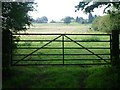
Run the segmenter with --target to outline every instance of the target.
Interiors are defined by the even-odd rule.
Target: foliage
[[[71,19],[73,19],[73,18],[69,16],[65,16],[67,17],[63,18],[64,23],[68,24],[71,23]]]
[[[77,16],[75,21],[82,24],[87,24],[92,23],[97,16],[98,15],[93,16],[91,12],[90,14],[89,12],[88,19],[83,19],[83,17],[79,17]]]
[[[2,2],[2,56],[3,64],[2,62],[3,67],[8,68],[10,64],[11,54],[9,53],[13,53],[11,51],[11,46],[15,47],[16,44],[11,40],[14,39],[19,40],[19,37],[13,37],[12,39],[11,34],[14,33],[18,33],[20,31],[24,30],[24,31],[28,29],[28,28],[31,24],[31,20],[32,20],[30,16],[28,15],[29,11],[31,11],[35,10],[34,7],[35,3],[33,2]]]
[[[99,21],[101,17],[98,17],[92,22],[92,26],[93,30],[98,31],[99,31]]]
[[[26,30],[28,25],[29,27],[31,24],[31,20],[32,20],[30,16],[28,14],[29,11],[31,11],[35,10],[33,4],[34,6],[34,2],[23,2],[25,3],[21,2],[2,2],[2,30],[10,30],[12,32],[17,32],[22,30]]]
[[[94,1],[92,0],[89,1],[83,0],[83,2],[80,2],[79,5],[76,6],[77,10],[81,9],[82,10],[87,13],[93,12],[95,8],[99,8],[106,5],[106,7],[105,7],[103,12],[108,14],[108,15],[101,17],[95,19],[92,26],[93,29],[99,31],[104,31],[108,33],[112,32],[110,31],[112,30],[116,30],[114,29],[120,30],[120,25],[119,27],[120,23],[119,25],[120,21],[120,1],[112,2],[109,0],[108,0],[104,2],[102,2],[99,0]]]
[[[111,15],[100,16],[100,17],[98,17],[93,21],[93,23],[92,23],[92,28],[93,28],[93,30],[95,30],[95,31],[103,31],[103,32],[111,33],[111,30],[115,30],[115,29],[119,30],[120,29],[119,24],[117,24],[118,22],[120,23],[120,20],[119,19],[116,20],[115,18],[111,17]],[[118,17],[120,18],[119,16]],[[118,14],[119,15],[119,14]]]
[[[44,17],[38,18],[34,21],[37,23],[47,23],[48,22],[48,18],[46,16],[42,16]]]
[[[90,22],[91,24],[94,19],[93,15],[91,14],[93,13],[89,13],[88,20],[89,24]]]
[[[49,23],[55,23],[57,22],[53,20]]]
[[[107,10],[107,12],[109,12],[110,13],[111,12],[110,7],[113,7],[116,8],[118,10],[120,9],[120,1],[116,1],[116,2],[111,2],[111,0],[107,0],[107,1],[102,2],[101,0],[89,0],[88,2],[87,0],[83,0],[82,2],[79,2],[79,5],[78,5],[75,8],[77,8],[76,12],[78,10],[80,9],[83,10],[84,12],[90,13],[90,12],[93,12],[95,8],[101,7],[103,6],[106,5],[105,9],[104,9],[104,12],[106,12],[105,10]],[[92,4],[91,4],[92,3]],[[108,9],[108,10],[107,9]]]
[[[84,23],[84,19],[82,17],[78,17],[77,15],[76,20],[76,22],[83,24]]]
[[[110,19],[112,23],[112,28],[116,30],[120,30],[120,10],[118,11],[117,9],[116,11],[112,11],[110,15]]]

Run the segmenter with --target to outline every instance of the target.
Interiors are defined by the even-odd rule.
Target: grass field
[[[64,40],[68,42],[65,42],[64,43],[64,48],[70,48],[70,49],[66,49],[64,50],[64,54],[68,54],[66,55],[64,55],[65,60],[64,63],[67,64],[78,64],[101,63],[103,62],[104,64],[104,60],[94,60],[96,59],[101,59],[95,55],[90,52],[92,52],[96,54],[110,54],[110,49],[105,49],[107,50],[101,49],[90,49],[88,50],[81,47],[80,45],[84,46],[82,47],[89,48],[99,47],[104,48],[110,48],[110,42],[94,42],[97,41],[109,41],[111,37],[107,36],[103,36],[87,35],[88,36],[82,35],[65,35],[69,37],[70,38],[65,37],[64,36]],[[61,64],[63,63],[62,58],[63,60],[62,39],[62,35],[60,38],[56,39],[56,41],[59,40],[59,42],[56,42],[54,41],[47,45],[43,48],[38,50],[34,53],[31,55],[27,57],[22,61],[19,62],[19,64],[23,64],[24,63],[28,64],[32,63],[39,64]],[[84,34],[89,33],[87,34],[93,33],[93,32],[89,30],[90,25],[83,25],[75,23],[73,23],[71,24],[36,24],[33,26],[35,27],[28,30],[27,33],[47,33],[45,32],[52,33],[57,33],[62,34],[60,33],[72,34],[70,33],[74,34],[79,33],[79,34],[83,33]],[[17,46],[19,48],[39,48],[43,46],[60,35],[36,35],[38,36],[32,35],[28,35],[30,36],[25,35],[21,35],[20,39],[23,40],[34,40],[30,42],[19,42]],[[20,55],[13,55],[13,59],[16,60],[20,60],[26,56],[27,55],[36,50],[37,49],[19,49],[14,53],[17,54],[22,54]],[[104,59],[108,59],[108,63],[110,59],[110,55],[98,55]],[[69,38],[76,41],[88,41],[86,42],[77,42],[77,44],[74,42],[69,39]],[[32,42],[35,40],[49,40],[46,42],[40,41],[36,42]],[[58,49],[46,49],[48,48],[60,48]],[[91,54],[89,55],[77,55],[79,54]],[[71,49],[72,48],[83,48],[81,49]],[[100,32],[94,32],[94,34],[96,33],[100,34]],[[73,55],[68,55],[69,54],[75,54]],[[46,61],[41,61],[43,60],[48,60]],[[35,54],[39,54],[40,55],[35,55]],[[84,60],[84,59],[88,59],[89,60]],[[35,61],[35,60],[39,60],[40,61]],[[14,60],[13,64],[15,62]],[[50,54],[55,54],[53,55]],[[92,58],[93,60],[91,60]],[[50,55],[47,55],[48,54]],[[58,55],[59,54],[61,55]]]
[[[47,42],[19,42],[17,47],[20,48],[40,48],[45,45],[46,45],[44,48],[38,50],[36,49],[17,49],[17,50],[13,56],[13,59],[17,59],[20,60],[26,56],[27,55],[36,50],[37,50],[36,52],[26,58],[22,61],[18,62],[20,63],[24,63],[27,62],[32,63],[30,62],[34,63],[34,62],[32,62],[36,60],[40,60],[37,62],[36,61],[35,63],[44,64],[57,64],[61,63],[62,64],[63,55],[62,44],[62,37],[61,37],[56,40],[60,40],[60,42],[56,42],[54,41],[47,45],[46,44],[51,40],[52,40],[60,35],[56,36],[43,35],[41,36],[21,36],[21,39],[24,40],[28,40],[28,37],[31,40],[37,40],[35,39],[42,40],[50,40]],[[94,54],[110,54],[110,49],[105,49],[107,50],[101,49],[88,49],[92,52],[87,51],[89,50],[82,48],[82,47],[77,44],[73,42],[65,42],[64,45],[65,51],[64,49],[64,54],[68,54],[66,55],[64,55],[65,60],[65,64],[76,64],[95,63],[105,62],[102,60],[95,60],[96,59],[100,59],[100,58],[90,52],[96,53]],[[106,48],[110,48],[110,42],[89,42],[92,41],[102,41],[104,40],[109,41],[109,36],[78,36],[71,36],[67,35],[72,39],[74,40],[89,41],[87,42],[77,42],[81,45],[86,48],[92,48],[96,47]],[[110,59],[110,55],[98,55],[101,57],[105,59]],[[81,48],[83,49],[70,49],[72,48]],[[80,55],[78,54],[91,54],[89,55]],[[64,38],[65,40],[70,41],[68,38]],[[42,60],[47,60],[47,62],[45,61],[43,62]],[[55,48],[53,49],[47,49],[49,48]],[[73,55],[67,55],[69,54],[75,54]],[[88,59],[88,60],[82,60],[83,59]],[[80,60],[75,60],[77,59],[82,59]],[[16,55],[16,54],[20,54],[21,55]],[[35,54],[39,54],[40,55],[35,55]],[[52,54],[54,54],[55,55],[50,55]],[[90,59],[92,59],[94,60],[90,60],[89,60]],[[29,60],[34,60],[32,61],[31,61]],[[48,53],[49,55],[47,55]],[[57,48],[59,49],[56,49]],[[61,55],[58,55],[59,54]],[[57,60],[54,60],[55,59]],[[67,60],[68,59],[70,60]]]
[[[29,29],[25,32],[32,33],[84,33],[88,31],[89,31],[89,29],[91,25],[90,24],[86,24],[72,23],[68,24],[58,23],[50,23],[46,24],[33,24],[30,29]]]
[[[120,83],[118,83],[120,71],[115,68],[112,67],[112,68],[108,65],[104,66],[16,66],[12,67],[11,66],[9,70],[4,70],[3,75],[3,89],[6,88],[31,88],[31,89],[50,88],[119,88],[120,84]],[[88,34],[93,33],[103,34],[105,33],[99,32],[94,32],[90,30],[89,29],[90,25],[83,25],[75,23],[68,24],[59,24],[55,23],[57,24],[37,24],[27,31],[25,32],[28,33],[80,33],[78,34],[83,33],[83,34],[88,33]],[[109,37],[103,37],[91,36],[85,37],[87,36],[68,36],[74,40],[98,41],[105,40],[109,40]],[[47,43],[48,42],[19,42],[17,46],[18,48],[25,47],[31,48],[34,47],[38,48]],[[22,41],[23,40],[46,40],[44,39],[51,40],[53,39],[57,36],[27,36],[25,35],[20,37]],[[85,47],[100,47],[98,46],[105,47],[109,47],[109,41],[108,43],[102,42],[103,43],[89,42],[79,42]],[[59,54],[63,53],[61,49],[55,49],[51,50],[47,49],[41,49],[34,53],[35,54]],[[89,54],[89,53],[86,49],[81,50],[77,49],[73,50],[69,49],[65,49],[65,54],[82,54],[86,53]],[[63,58],[60,56],[35,56],[31,56],[24,59],[26,60],[39,59],[48,59],[48,57],[51,61],[53,58]],[[37,49],[28,49],[24,50],[20,49],[18,49],[13,53],[16,54],[28,54],[35,50]],[[87,56],[65,56],[65,58],[73,59],[80,58],[97,58],[99,57],[85,55]],[[87,61],[81,60],[83,61],[76,61],[64,62],[67,63],[88,63],[105,62],[101,60],[99,61]],[[104,54],[110,53],[109,49],[97,50],[99,49],[93,50],[91,49],[92,52]],[[63,46],[61,42],[53,42],[46,46],[47,47],[59,47]],[[79,47],[78,45],[73,42],[65,42],[65,47]],[[13,55],[13,59],[15,59],[19,60],[25,56],[17,56]],[[103,56],[101,57],[108,58],[109,58],[109,56]],[[26,63],[24,62],[20,62],[17,64],[22,63]],[[62,38],[57,39],[61,41]],[[66,37],[65,40],[69,40]],[[26,62],[29,63],[34,63],[32,62]],[[50,62],[48,63],[52,63],[54,62]]]
[[[119,77],[120,71],[115,68],[106,67],[102,66],[87,67],[75,66],[45,66],[47,67],[39,66],[33,66],[35,67],[29,66],[30,67],[22,66],[18,66],[16,67],[11,67],[10,70],[8,70],[6,74],[4,72],[3,79],[3,89],[7,88],[8,89],[16,88],[23,89],[28,88],[33,90],[37,89],[48,88],[46,89],[61,88],[73,88],[71,89],[79,88],[77,89],[84,88],[107,88],[105,89],[114,88],[119,88],[120,85],[119,80],[120,79]]]

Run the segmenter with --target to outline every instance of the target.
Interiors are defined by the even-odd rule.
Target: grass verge
[[[24,67],[20,66],[22,67],[11,67],[9,75],[9,77],[7,77],[3,76],[3,88],[33,88],[31,89],[38,88],[119,88],[120,83],[119,82],[120,79],[119,76],[120,71],[118,69],[109,67],[101,66],[88,67],[74,66],[46,66],[48,67],[40,66],[42,67],[38,66],[32,67],[33,66],[28,67]]]

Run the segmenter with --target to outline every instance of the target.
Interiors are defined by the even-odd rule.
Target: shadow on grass
[[[71,66],[52,66],[42,67],[38,66],[34,67],[24,67],[20,66],[22,67],[11,67],[8,71],[3,73],[3,89],[6,88],[119,88],[120,84],[119,82],[120,78],[119,76],[120,72],[120,70],[119,70],[115,68],[101,66],[93,67],[89,67]],[[5,73],[7,73],[6,75],[5,77]]]
[[[120,84],[120,76],[119,78],[120,73],[120,69],[113,67],[107,67],[105,68],[96,69],[94,68],[93,70],[89,70],[89,75],[85,81],[86,86],[84,87],[89,88],[119,88]]]

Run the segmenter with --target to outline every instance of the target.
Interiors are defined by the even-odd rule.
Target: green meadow
[[[110,65],[101,65],[89,66],[81,65],[83,66],[78,65],[68,66],[63,65],[61,66],[46,66],[43,65],[39,66],[13,66],[8,70],[9,72],[9,77],[8,74],[4,74],[3,79],[3,88],[29,88],[33,89],[42,88],[112,88],[119,87],[119,83],[117,83],[118,77],[119,77],[117,72],[119,72],[117,69],[113,68],[112,69]],[[13,51],[13,55],[12,59],[15,60],[12,62],[13,64],[19,60],[23,59],[25,56],[36,50],[38,50],[36,52],[31,55],[27,57],[22,61],[20,61],[16,64],[62,64],[63,55],[63,50],[61,49],[63,44],[61,41],[62,41],[62,37],[60,37],[54,41],[48,44],[46,44],[50,41],[43,42],[42,40],[52,40],[59,36],[60,35],[53,35],[55,36],[47,35],[39,35],[35,36],[33,35],[29,36],[25,35],[21,35],[20,38],[22,40],[32,40],[31,42],[27,42],[23,41],[17,42],[16,41],[18,50],[17,48]],[[91,48],[98,47],[109,48],[110,46],[110,42],[99,42],[102,41],[108,41],[110,40],[109,36],[96,36],[70,35],[66,35],[70,38],[65,37],[64,38],[65,42],[64,43],[64,48],[68,48],[64,50],[65,65],[66,64],[83,64],[92,63],[90,64],[97,63],[107,63],[103,60],[94,60],[96,59],[101,59],[94,55],[67,55],[70,54],[91,54],[86,48]],[[89,24],[85,25],[77,24],[79,23],[64,24],[60,23],[60,24],[56,23],[54,24],[33,24],[33,25],[26,33],[45,33],[72,34],[76,34],[74,33],[81,34],[106,34],[102,32],[94,32],[94,31],[90,29],[90,25]],[[96,54],[110,54],[110,50],[108,49],[88,49],[92,52]],[[101,57],[108,60],[106,61],[110,63],[110,55],[98,55]],[[71,40],[71,43],[69,38],[75,41],[80,41],[82,42],[77,42],[78,44],[72,41]],[[41,40],[38,42],[34,42],[34,40]],[[74,49],[75,48],[81,48],[83,49]],[[24,48],[31,48],[29,49],[22,49]],[[53,49],[48,49],[50,48],[55,48]],[[48,60],[46,61],[41,61],[43,60]],[[88,42],[83,42],[83,41],[87,41]],[[81,60],[76,60],[76,59],[80,59]],[[87,60],[83,60],[85,59],[89,59]],[[89,60],[90,59],[94,59],[93,60]],[[20,32],[23,33],[25,32]],[[55,55],[50,55],[53,54]],[[34,61],[37,60],[39,61]]]
[[[36,35],[26,36],[27,35],[23,36],[22,34],[21,39],[22,40],[33,40],[29,42],[20,42],[17,44],[17,48],[18,48],[13,54],[13,59],[21,60],[23,58],[27,55],[29,56],[24,59],[25,60],[18,62],[20,63],[27,62],[31,63],[32,62],[33,64],[35,60],[40,60],[36,62],[35,63],[39,64],[37,63],[43,64],[48,62],[49,64],[60,63],[62,64],[63,55],[62,36],[58,35],[42,35],[34,36]],[[109,36],[91,36],[73,35],[66,35],[67,37],[64,37],[64,41],[67,41],[65,42],[64,43],[64,52],[65,64],[81,64],[99,62],[105,62],[102,60],[100,60],[101,59],[94,54],[97,54],[104,59],[106,59],[110,60],[110,49],[103,49],[106,48],[110,48],[110,42],[98,42],[101,41],[110,41]],[[52,40],[56,38],[56,37],[60,37],[54,41],[52,41]],[[41,40],[41,41],[35,42],[33,41],[36,40]],[[104,48],[102,49],[92,49],[93,48]],[[82,41],[76,43],[74,41]],[[31,55],[28,54],[34,52],[33,54]],[[46,61],[40,61],[42,60],[48,60]],[[25,49],[25,48],[29,48],[30,49]],[[89,55],[84,55],[84,54],[88,54]],[[104,54],[108,54],[109,55],[104,55]],[[95,59],[99,59],[99,60],[95,60]],[[73,41],[70,40],[71,38]],[[67,38],[68,36],[70,38]],[[46,39],[48,41],[45,41]],[[87,42],[82,42],[85,41]],[[88,48],[89,48],[91,49],[87,49]],[[44,41],[42,41],[43,39]],[[52,42],[50,42],[51,40]],[[34,51],[36,51],[35,53]],[[41,48],[42,47],[44,48]],[[38,49],[39,48],[41,49]],[[73,54],[75,55],[72,55]],[[81,54],[83,55],[80,55]],[[87,60],[84,60],[85,59]],[[92,59],[94,60],[91,60]],[[30,61],[31,60],[33,61]]]
[[[20,36],[20,40],[32,40],[30,41],[24,42],[26,41],[19,41],[17,44],[17,48],[18,48],[13,54],[13,60],[15,60],[13,63],[17,61],[18,60],[20,60],[20,62],[17,64],[25,64],[23,63],[30,64],[62,64],[63,62],[63,50],[62,36],[59,35],[60,34],[74,34],[72,35],[68,35],[64,36],[64,64],[80,64],[105,63],[105,60],[109,62],[110,62],[110,49],[103,49],[106,48],[110,48],[110,37],[109,35],[105,36],[89,35],[73,35],[76,34],[104,34],[99,32],[94,32],[91,30],[89,30],[90,25],[83,25],[75,23],[70,23],[72,24],[36,24],[34,25],[34,29],[30,29],[25,33],[36,33],[38,30],[38,33],[47,34],[54,34],[57,33],[58,35],[22,35]],[[21,61],[21,58],[22,59],[27,55],[28,55],[25,59]],[[104,48],[102,49],[91,49],[93,48]],[[107,42],[99,42],[101,41],[109,41]],[[36,42],[35,40],[41,40]],[[76,31],[73,33],[72,30]],[[71,30],[66,30],[69,28]],[[104,54],[108,54],[109,55],[104,55]],[[63,32],[59,32],[59,30],[61,31]],[[29,49],[25,49],[26,48],[30,48]],[[29,55],[31,53],[33,54],[31,55]],[[96,55],[94,54],[98,54],[98,56]],[[87,54],[88,55],[83,55],[85,54]],[[77,41],[77,43],[74,42]],[[35,53],[32,53],[33,51]],[[103,60],[100,59],[103,58]],[[48,30],[49,32],[46,31]],[[55,29],[56,27],[56,31]],[[21,48],[25,48],[23,49]],[[82,55],[80,55],[81,53]],[[74,28],[76,29],[73,29]],[[34,31],[36,32],[33,32]],[[54,33],[53,32],[54,30]],[[53,40],[55,41],[52,41]],[[84,42],[85,41],[87,42]],[[42,47],[44,48],[41,48]],[[39,48],[41,49],[38,49]],[[73,54],[75,55],[72,55]],[[85,59],[87,60],[84,60]],[[91,60],[92,59],[94,60]],[[99,60],[96,60],[97,59]],[[38,61],[35,61],[36,60]]]

